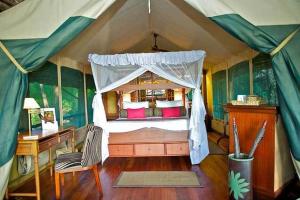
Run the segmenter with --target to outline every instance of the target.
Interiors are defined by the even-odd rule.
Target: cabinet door
[[[165,154],[164,151],[164,144],[135,144],[135,155],[138,156],[161,156]]]
[[[166,147],[167,155],[189,155],[189,148],[188,143],[177,143],[175,144],[166,144]]]
[[[133,145],[109,145],[109,156],[112,157],[120,157],[133,156]]]

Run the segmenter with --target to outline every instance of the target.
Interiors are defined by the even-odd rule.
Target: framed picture
[[[56,120],[55,109],[56,108],[41,108],[41,113],[42,125],[42,129],[45,130],[57,130],[58,128],[58,124]]]
[[[31,126],[32,130],[41,130],[42,128],[42,120],[40,116],[40,112],[39,110],[35,112],[33,112],[30,114],[31,120]]]

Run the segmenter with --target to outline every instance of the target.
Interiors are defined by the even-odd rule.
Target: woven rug
[[[121,173],[114,184],[113,187],[202,187],[195,172],[185,171],[141,171],[137,172],[121,172]]]
[[[208,139],[209,153],[211,155],[226,155],[226,153],[223,149],[213,142],[209,140]]]

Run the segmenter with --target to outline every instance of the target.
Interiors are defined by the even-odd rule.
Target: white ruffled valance
[[[195,62],[201,59],[205,56],[205,52],[200,50],[197,50],[193,51],[170,52],[149,53],[129,54],[102,55],[92,54],[89,55],[89,61],[99,65],[105,66],[138,65],[140,66],[145,65],[150,65],[159,63],[160,64],[176,65],[186,63],[190,63]]]
[[[94,116],[93,120],[95,125],[102,127],[104,131],[102,142],[102,157],[104,161],[108,156],[108,136],[109,136],[105,111],[102,100],[102,93],[107,92],[131,81],[147,71],[150,71],[160,76],[177,84],[194,89],[191,116],[189,124],[190,157],[193,164],[198,164],[209,154],[208,149],[207,134],[204,122],[206,112],[200,89],[202,78],[202,70],[205,53],[204,51],[199,50],[197,51],[169,52],[155,53],[123,54],[109,55],[105,55],[89,54],[89,61],[91,62],[93,74],[97,91],[93,102]]]

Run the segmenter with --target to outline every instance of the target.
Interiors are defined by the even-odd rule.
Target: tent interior
[[[168,170],[185,170],[197,172],[203,181],[204,188],[197,188],[189,191],[190,199],[204,198],[211,199],[226,199],[228,194],[227,187],[228,171],[227,160],[228,152],[233,152],[232,120],[229,116],[230,112],[238,112],[223,108],[233,100],[237,100],[237,95],[256,95],[262,98],[265,104],[273,109],[274,125],[272,136],[266,135],[262,143],[267,147],[271,146],[271,150],[258,150],[276,157],[266,167],[271,168],[272,177],[261,177],[260,182],[265,179],[270,180],[272,187],[271,191],[279,197],[285,197],[290,190],[283,190],[283,186],[291,186],[294,193],[288,195],[290,199],[300,194],[300,184],[297,178],[281,118],[278,109],[277,87],[273,72],[271,56],[253,49],[227,32],[203,14],[184,1],[172,0],[120,0],[115,2],[97,19],[57,53],[42,64],[40,68],[28,75],[28,91],[26,97],[33,97],[42,108],[55,108],[56,120],[59,126],[66,127],[75,126],[75,145],[76,149],[82,149],[86,135],[86,125],[93,123],[93,112],[92,103],[96,90],[91,65],[88,59],[90,53],[102,55],[134,53],[147,53],[201,50],[206,52],[203,67],[201,91],[207,113],[205,121],[209,143],[213,143],[210,150],[218,149],[221,153],[211,154],[196,168],[190,162],[188,157],[109,158],[103,165],[100,173],[102,182],[103,194],[109,199],[117,198],[122,199],[134,197],[118,188],[112,188],[112,184],[117,177],[116,172],[125,171],[149,170],[150,164],[156,162],[157,166],[150,169],[159,171]],[[184,99],[188,102],[192,93],[189,89],[170,82],[150,72],[146,72],[138,78],[124,85],[103,94],[103,102],[108,120],[114,120],[120,116],[120,100],[133,102],[148,101],[153,104],[157,100],[167,100],[171,101]],[[20,170],[20,160],[16,155],[11,168],[8,189],[17,191],[30,190],[35,187],[27,183],[34,183],[30,178],[34,176],[33,167],[24,171]],[[79,185],[72,187],[69,191],[74,190],[90,192],[94,191],[94,180],[86,173],[76,173],[82,180],[75,183],[71,174],[65,176],[65,184],[72,182]],[[57,154],[69,151],[67,144],[59,144],[49,152],[45,151],[40,153],[39,162],[41,168],[46,170],[49,160],[54,160]],[[42,199],[48,199],[54,195],[52,190],[54,182],[48,171],[40,176],[42,180]],[[19,132],[28,131],[28,120],[27,111],[23,109],[20,119]],[[173,193],[180,190],[164,189],[151,197],[158,199],[164,197],[164,193],[170,193],[170,198],[174,199]],[[32,129],[39,130],[41,125],[38,115],[32,114]],[[268,189],[257,187],[257,194],[270,198]],[[241,140],[251,140],[242,150],[249,149],[254,137],[241,136]],[[22,5],[25,1],[13,7],[0,13],[0,20],[2,15]],[[150,193],[157,190],[141,190],[137,198]],[[97,194],[83,195],[81,199],[98,198]],[[237,125],[242,130],[247,118],[242,119]],[[76,193],[72,196],[62,195],[66,199],[77,199]],[[257,118],[253,122],[262,124],[258,114],[263,112],[258,110]],[[272,122],[271,111],[267,114],[268,123]],[[252,134],[256,135],[258,129],[251,127]],[[85,190],[86,184],[90,184],[89,191]],[[147,89],[145,85],[157,85]],[[183,169],[175,164],[184,165]],[[33,166],[32,159],[28,165]],[[255,177],[255,184],[259,179]],[[129,193],[135,189],[128,189]],[[189,189],[183,189],[185,193]]]

